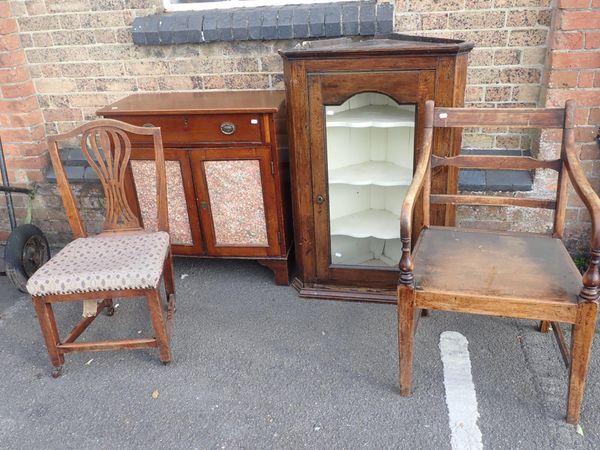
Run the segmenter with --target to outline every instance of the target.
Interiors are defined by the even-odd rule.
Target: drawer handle
[[[150,123],[144,123],[143,126],[144,127],[150,128],[148,127],[154,127],[154,124]]]
[[[234,124],[230,122],[224,122],[220,125],[220,129],[223,134],[228,135],[232,135],[236,130],[236,128]]]

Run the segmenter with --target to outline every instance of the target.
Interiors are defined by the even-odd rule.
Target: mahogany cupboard
[[[440,106],[462,106],[464,98],[467,57],[473,45],[460,41],[395,35],[359,40],[347,38],[305,43],[293,49],[280,51],[283,58],[289,123],[291,176],[295,250],[298,274],[293,283],[303,297],[395,302],[401,246],[399,215],[404,196],[410,184],[418,155],[425,100],[433,99]],[[455,129],[436,130],[433,153],[446,156],[458,154],[460,145],[460,131]],[[458,173],[453,168],[433,171],[432,192],[456,192]],[[430,212],[433,224],[453,224],[455,211],[449,206],[437,206]]]
[[[168,193],[169,219],[173,254],[201,257],[225,257],[254,259],[273,270],[277,284],[289,284],[288,263],[292,239],[288,203],[289,184],[284,93],[280,91],[233,91],[227,92],[165,93],[132,95],[98,111],[98,115],[140,126],[156,126],[161,128],[166,162]],[[147,229],[155,227],[155,191],[151,142],[143,136],[131,135],[132,153],[127,185],[130,202]]]

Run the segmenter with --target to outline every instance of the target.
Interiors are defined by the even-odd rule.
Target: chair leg
[[[175,294],[174,271],[173,269],[172,254],[170,250],[165,260],[164,265],[163,273],[166,293],[167,293],[167,298],[171,294]]]
[[[539,331],[543,333],[547,333],[550,329],[550,321],[542,320],[539,325]]]
[[[56,369],[53,373],[53,376],[59,376],[64,362],[64,357],[59,351],[56,345],[60,343],[60,339],[51,303],[46,303],[43,297],[32,297],[33,305],[39,320],[41,331],[45,341],[50,360],[53,365]]]
[[[405,396],[410,396],[411,392],[413,357],[413,349],[415,326],[415,316],[414,293],[413,288],[403,285],[399,285],[398,290],[398,328],[399,350],[400,380],[400,395]]]
[[[583,398],[589,362],[595,329],[598,306],[597,302],[586,302],[578,305],[578,309],[576,321],[573,327],[571,346],[571,365],[569,383],[567,414],[567,422],[573,424],[578,423],[580,416],[581,406]]]
[[[147,297],[147,301],[150,315],[152,322],[159,351],[160,360],[165,364],[171,361],[171,356],[170,345],[167,331],[165,318],[162,310],[159,290],[158,288],[150,291]]]

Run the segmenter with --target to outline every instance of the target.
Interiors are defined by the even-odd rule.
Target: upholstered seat
[[[156,288],[161,276],[165,259],[169,249],[169,235],[165,232],[133,232],[131,233],[107,233],[88,238],[80,238],[71,242],[30,278],[27,284],[27,289],[31,295],[36,296],[79,293],[101,291],[152,288]]]

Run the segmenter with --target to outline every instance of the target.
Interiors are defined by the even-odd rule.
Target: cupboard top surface
[[[468,52],[473,48],[473,44],[460,40],[447,39],[405,35],[395,33],[372,38],[342,38],[305,42],[294,48],[280,51],[281,56],[288,59],[298,59],[318,57],[335,57],[360,56],[367,57],[393,55],[400,55],[453,54]]]
[[[283,106],[285,95],[284,90],[255,90],[251,91],[219,91],[134,94],[120,100],[97,111],[97,114],[105,117],[118,116],[125,114],[131,115],[140,114],[146,115],[151,114],[163,115],[168,114],[186,114],[237,113],[251,112],[258,113],[271,113],[279,111]]]

